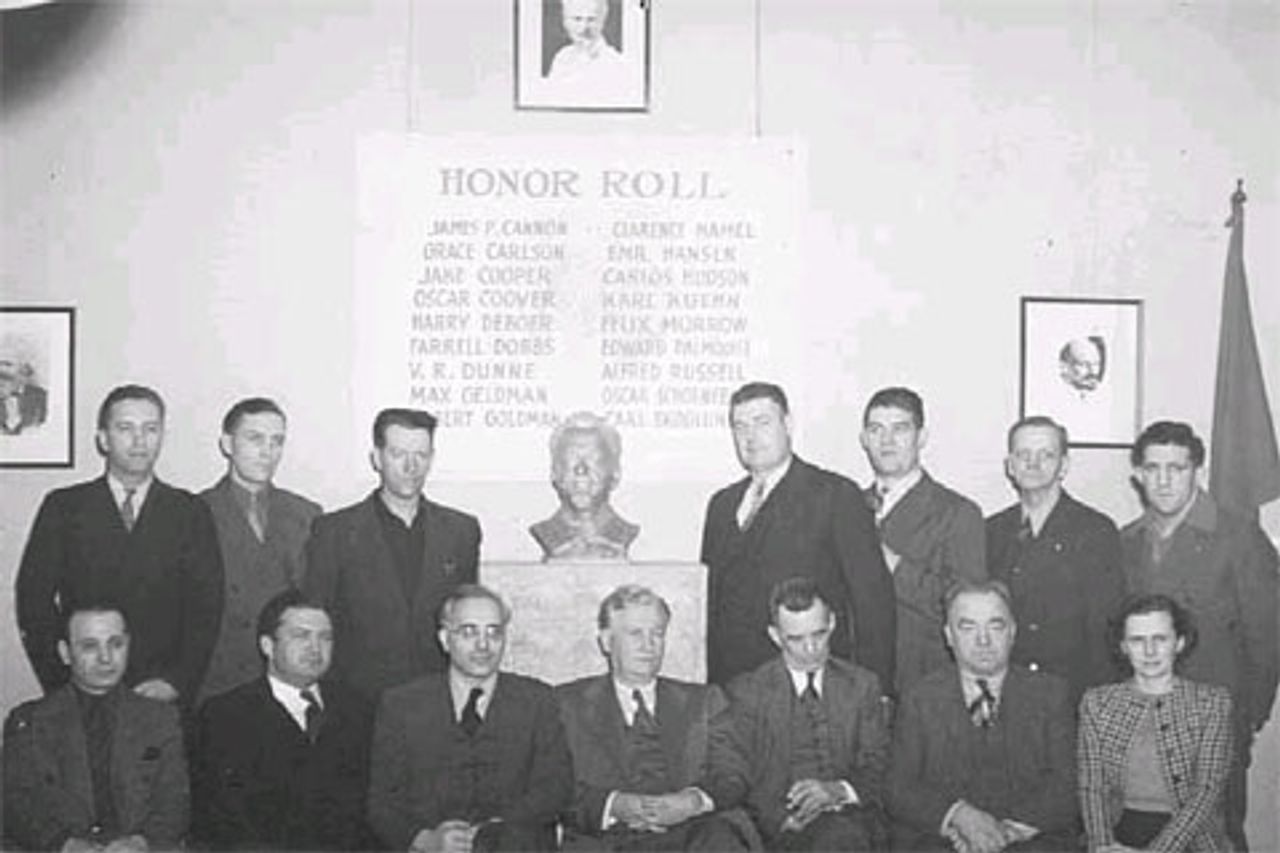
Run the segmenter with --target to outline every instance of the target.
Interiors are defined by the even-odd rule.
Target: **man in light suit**
[[[18,706],[5,723],[3,756],[4,840],[8,849],[83,851],[105,850],[114,853],[178,848],[186,834],[189,814],[188,781],[182,733],[175,708],[122,687],[130,650],[130,636],[122,610],[115,603],[84,601],[71,610],[56,649],[70,671],[70,682],[42,698]]]
[[[291,588],[269,599],[257,617],[258,648],[266,661],[266,673],[206,702],[200,712],[194,774],[195,836],[213,849],[268,850],[371,850],[374,842],[365,819],[369,755],[372,732],[372,709],[363,697],[346,686],[326,679],[332,656],[333,632],[328,614],[307,600],[302,593]]]
[[[845,477],[807,463],[792,453],[792,422],[785,392],[774,384],[752,382],[736,390],[730,400],[730,420],[737,458],[750,475],[714,493],[707,507],[702,536],[701,561],[708,567],[708,678],[720,684],[773,658],[775,651],[767,636],[769,591],[781,580],[796,574],[814,579],[837,616],[831,647],[834,654],[851,659],[878,674],[882,690],[890,692],[894,683],[895,605],[893,581],[884,564],[872,516],[857,485]]]
[[[492,591],[479,585],[462,585],[451,592],[442,604],[438,637],[450,660],[447,672],[431,674],[385,691],[376,715],[368,806],[369,821],[383,843],[396,851],[466,853],[485,851],[542,851],[556,849],[556,819],[569,808],[573,793],[573,768],[554,694],[549,686],[533,678],[498,671],[504,653],[510,614],[505,603]]]
[[[282,457],[286,435],[285,413],[271,399],[257,397],[238,400],[223,418],[219,448],[228,461],[227,473],[214,485],[199,495],[208,505],[216,525],[224,566],[224,609],[217,642],[200,694],[203,700],[259,676],[262,664],[253,628],[261,608],[274,595],[301,583],[303,572],[303,548],[315,517],[321,513],[320,505],[274,484],[274,475]]]
[[[894,821],[894,849],[917,851],[954,849],[963,853],[995,853],[1004,849],[1051,853],[1078,848],[1074,708],[1066,681],[1056,676],[1010,665],[1010,654],[1017,631],[1008,589],[1001,581],[961,582],[949,591],[946,598],[946,637],[957,662],[920,679],[901,699],[895,728],[888,808]]]
[[[920,453],[927,440],[923,402],[917,393],[905,387],[888,387],[875,392],[864,409],[861,442],[876,477],[867,492],[868,502],[875,514],[886,564],[893,576],[897,602],[896,676],[898,696],[927,672],[951,662],[943,638],[942,597],[956,579],[981,580],[986,578],[984,530],[981,511],[975,503],[936,481],[921,467]]]
[[[738,676],[727,686],[748,786],[747,806],[769,850],[882,850],[887,836],[882,807],[883,783],[888,762],[889,732],[877,676],[868,670],[831,656],[830,641],[839,618],[812,578],[796,577],[778,583],[770,593],[768,637],[781,653],[751,672]]]
[[[609,661],[610,672],[561,685],[556,692],[574,764],[576,792],[565,844],[570,849],[639,850],[747,850],[754,835],[740,810],[725,814],[742,796],[743,788],[726,700],[718,687],[679,681],[660,676],[671,609],[665,600],[647,588],[626,584],[612,591],[601,603],[598,619],[598,643]]]
[[[119,603],[130,615],[131,648],[125,682],[141,695],[192,707],[217,636],[223,603],[223,569],[215,527],[207,506],[194,495],[161,482],[153,472],[162,447],[165,425],[165,403],[152,388],[126,384],[109,391],[98,412],[97,446],[105,460],[105,476],[52,491],[45,497],[33,525],[15,582],[17,621],[28,657],[46,693],[66,682],[67,670],[57,651],[58,636],[69,609],[83,601],[105,597]]]
[[[433,458],[436,417],[420,409],[383,409],[374,420],[371,462],[380,479],[380,487],[361,502],[317,518],[305,549],[306,571],[301,589],[330,613],[336,630],[333,674],[375,701],[382,690],[446,666],[435,636],[435,615],[443,599],[455,586],[476,580],[481,532],[475,517],[426,499],[421,493]]]

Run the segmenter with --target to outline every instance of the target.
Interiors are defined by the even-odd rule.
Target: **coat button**
[[[1032,662],[1028,664],[1028,669],[1032,672],[1038,672],[1040,668],[1038,662]]]

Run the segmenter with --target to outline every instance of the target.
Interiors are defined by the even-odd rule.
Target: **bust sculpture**
[[[589,412],[578,412],[557,425],[550,439],[551,465],[551,481],[562,505],[553,516],[530,527],[530,532],[542,548],[544,561],[583,559],[627,559],[629,546],[639,532],[639,527],[621,518],[609,504],[609,496],[620,481],[621,438],[616,429],[602,418]]]

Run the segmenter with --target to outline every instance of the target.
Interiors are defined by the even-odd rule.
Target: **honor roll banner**
[[[437,476],[471,479],[545,478],[548,435],[558,420],[579,409],[600,413],[622,432],[626,478],[648,480],[722,475],[730,446],[725,430],[728,397],[739,384],[759,377],[783,381],[792,374],[799,331],[787,293],[794,287],[796,227],[802,165],[794,146],[785,142],[586,138],[435,138],[389,135],[363,138],[358,149],[359,199],[354,308],[357,372],[352,388],[357,434],[364,434],[376,409],[394,404],[425,408],[438,416],[448,451],[436,459]]]

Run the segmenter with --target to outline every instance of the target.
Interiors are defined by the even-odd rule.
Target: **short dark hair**
[[[438,627],[445,627],[451,618],[453,609],[464,600],[480,599],[492,601],[498,606],[501,615],[502,625],[510,623],[511,610],[505,601],[492,589],[481,584],[474,584],[460,584],[448,593],[441,603],[438,610],[437,619]]]
[[[281,408],[274,400],[264,397],[248,397],[240,400],[229,408],[222,421],[222,432],[227,435],[231,435],[244,417],[251,415],[269,413],[277,415],[283,419],[287,418]]]
[[[1176,637],[1184,639],[1184,647],[1177,655],[1177,660],[1181,661],[1197,646],[1199,635],[1192,613],[1170,596],[1157,593],[1131,594],[1122,603],[1118,611],[1107,622],[1107,640],[1110,653],[1123,672],[1132,675],[1132,665],[1122,649],[1128,619],[1132,616],[1163,612],[1169,614]]]
[[[951,584],[944,593],[942,602],[943,608],[944,623],[949,621],[954,602],[962,595],[969,594],[990,594],[995,595],[1002,600],[1012,619],[1016,624],[1016,615],[1014,611],[1012,595],[1010,589],[1002,580],[990,579],[979,581],[963,579]]]
[[[1069,437],[1066,427],[1059,423],[1049,416],[1036,414],[1022,417],[1015,422],[1009,429],[1006,436],[1006,450],[1012,450],[1014,437],[1019,430],[1026,427],[1036,427],[1053,429],[1057,434],[1060,450],[1064,455],[1068,453],[1069,447]]]
[[[795,576],[781,581],[774,585],[770,592],[768,602],[770,624],[777,626],[779,613],[782,608],[794,613],[803,612],[814,606],[815,602],[821,602],[829,611],[833,610],[830,601],[823,595],[819,585],[813,578],[805,576]]]
[[[1146,448],[1155,445],[1172,445],[1187,448],[1193,467],[1198,468],[1203,465],[1205,458],[1205,445],[1189,424],[1182,422],[1164,420],[1154,422],[1147,426],[1137,438],[1131,450],[1130,459],[1132,466],[1136,468],[1143,466]]]
[[[900,409],[910,414],[917,430],[923,428],[925,421],[924,407],[921,397],[914,391],[908,388],[900,386],[892,386],[881,389],[874,393],[864,408],[863,423],[866,424],[873,408],[888,407]]]
[[[386,443],[386,432],[389,427],[394,425],[409,429],[426,430],[433,439],[437,424],[437,417],[424,410],[405,408],[386,408],[379,411],[373,423],[372,434],[374,446],[378,448],[384,447]]]
[[[74,616],[84,613],[118,613],[124,623],[126,633],[129,633],[129,617],[125,608],[117,599],[106,597],[95,597],[69,601],[63,610],[59,626],[59,639],[69,642],[69,629],[70,623]]]
[[[746,402],[757,399],[771,399],[777,404],[784,415],[789,413],[789,406],[786,394],[780,386],[772,383],[758,381],[754,381],[743,385],[734,391],[730,398],[730,412],[735,407]]]
[[[599,608],[597,622],[599,630],[610,628],[612,614],[631,606],[654,606],[663,616],[665,621],[669,622],[671,615],[670,607],[664,598],[648,588],[637,584],[624,584],[611,591],[602,601]]]
[[[268,600],[259,611],[256,627],[256,635],[259,639],[263,637],[274,637],[287,611],[293,609],[319,610],[329,614],[326,607],[296,588],[289,588],[277,594]]]
[[[125,384],[112,388],[103,400],[98,410],[97,423],[98,430],[108,430],[112,408],[115,404],[129,400],[141,400],[153,403],[159,410],[162,421],[166,413],[166,406],[159,393],[150,387],[137,384]]]

